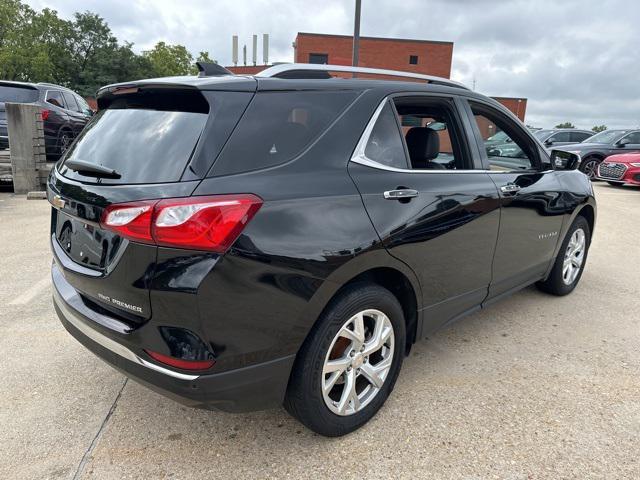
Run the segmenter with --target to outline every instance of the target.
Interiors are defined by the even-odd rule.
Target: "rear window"
[[[37,101],[38,97],[38,91],[34,89],[28,88],[18,87],[0,86],[0,102],[25,103],[29,103]]]
[[[147,96],[140,94],[112,101],[106,110],[102,110],[90,121],[66,155],[65,162],[73,159],[100,165],[115,170],[121,177],[117,179],[106,178],[100,179],[101,183],[124,183],[128,184],[151,183],[162,183],[179,181],[191,157],[208,118],[208,105],[205,99],[201,98],[207,108],[195,108],[188,98],[183,98],[184,104],[190,111],[178,111],[179,97],[168,92],[164,94],[170,101],[154,102],[154,95]],[[64,176],[81,181],[95,181],[94,177],[64,168],[64,163],[61,171]]]
[[[213,168],[213,175],[225,175],[259,169],[283,163],[298,155],[324,132],[328,127],[357,96],[357,92],[347,91],[289,91],[285,92],[264,92],[256,94]]]

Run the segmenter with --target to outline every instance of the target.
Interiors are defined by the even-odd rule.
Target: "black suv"
[[[6,113],[4,104],[8,102],[17,103],[35,103],[42,107],[41,115],[43,120],[47,160],[57,160],[64,152],[88,122],[93,112],[87,103],[81,96],[66,88],[57,85],[42,83],[29,83],[0,81],[0,148],[8,148],[9,144]]]
[[[569,294],[579,281],[585,264],[597,210],[589,178],[575,170],[579,157],[565,152],[547,152],[515,117],[496,102],[448,80],[419,76],[422,82],[330,77],[331,71],[410,76],[417,75],[348,67],[312,65],[281,65],[252,76],[223,75],[149,80],[103,87],[98,94],[99,111],[48,178],[48,199],[53,204],[51,232],[54,305],[65,328],[95,354],[137,381],[191,406],[240,412],[282,405],[308,427],[328,437],[345,434],[368,422],[390,395],[404,359],[414,341],[531,283],[555,295]],[[526,154],[513,157],[488,156],[483,140],[500,129]]]

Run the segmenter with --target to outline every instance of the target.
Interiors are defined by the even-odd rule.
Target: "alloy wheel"
[[[597,160],[588,160],[584,165],[582,170],[590,179],[594,179],[595,177],[597,165],[598,164]]]
[[[348,319],[335,336],[325,358],[321,381],[321,387],[325,404],[333,413],[343,416],[352,415],[362,410],[373,400],[383,386],[392,366],[395,342],[394,330],[390,320],[383,312],[371,308],[360,312]]]
[[[567,285],[571,285],[576,279],[581,269],[584,259],[586,243],[586,238],[585,233],[580,227],[573,232],[565,253],[563,265],[562,276],[563,282]]]
[[[72,142],[72,137],[67,133],[63,133],[61,137],[60,138],[60,153],[61,155],[65,153],[69,147]]]

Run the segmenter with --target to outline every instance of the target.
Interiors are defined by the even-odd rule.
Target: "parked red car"
[[[625,154],[618,154],[607,157],[598,167],[597,178],[605,181],[612,185],[621,185],[625,184],[640,185],[640,153],[627,153]]]

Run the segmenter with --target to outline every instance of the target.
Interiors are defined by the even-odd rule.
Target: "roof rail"
[[[69,88],[56,84],[55,84],[48,82],[38,82],[37,85],[53,87],[59,88],[63,88],[67,89]]]
[[[339,65],[292,63],[290,64],[281,64],[270,67],[256,74],[255,77],[278,78],[330,78],[329,72],[342,72],[401,77],[419,79],[434,84],[468,89],[466,86],[459,82],[444,78],[416,73],[410,72],[364,67],[359,67]],[[321,74],[326,72],[326,76]]]

